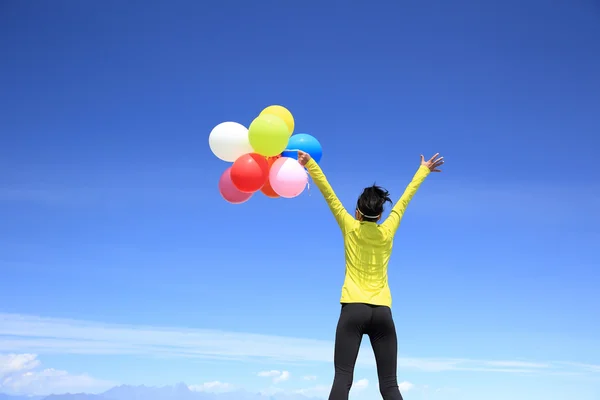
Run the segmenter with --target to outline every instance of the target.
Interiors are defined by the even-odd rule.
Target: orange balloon
[[[273,198],[277,198],[281,197],[273,190],[269,181],[268,177],[267,176],[267,180],[262,188],[260,189],[262,193],[268,197]],[[269,171],[274,162],[282,156],[280,155],[273,157],[268,157],[267,160],[269,167]]]

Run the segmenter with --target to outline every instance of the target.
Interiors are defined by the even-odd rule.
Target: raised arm
[[[443,158],[435,158],[440,154],[438,153],[432,157],[428,162],[424,160],[423,156],[421,156],[421,164],[414,176],[412,180],[406,188],[402,196],[392,209],[390,214],[381,226],[389,231],[393,235],[395,234],[399,226],[405,210],[420,186],[430,172],[441,172],[438,168],[440,166],[444,163]]]
[[[299,162],[306,167],[315,184],[321,192],[327,203],[338,224],[344,233],[354,222],[356,221],[346,210],[332,188],[317,162],[316,162],[311,158],[306,159],[303,155],[307,155],[304,153],[299,155]]]

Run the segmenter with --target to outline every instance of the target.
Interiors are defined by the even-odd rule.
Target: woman
[[[322,193],[343,233],[345,250],[345,281],[342,289],[341,302],[342,306],[336,332],[334,356],[335,377],[328,400],[347,400],[353,380],[353,372],[363,334],[369,336],[376,360],[380,392],[384,400],[402,400],[397,381],[397,337],[391,311],[392,298],[388,284],[387,270],[393,244],[393,239],[408,204],[425,178],[432,172],[441,172],[438,168],[444,163],[443,158],[436,154],[427,162],[421,155],[421,165],[400,199],[392,209],[390,214],[384,222],[379,224],[386,202],[392,203],[387,190],[374,185],[365,189],[358,199],[353,218],[346,210],[337,197],[318,164],[306,153],[298,151],[298,162],[306,167],[315,184]]]

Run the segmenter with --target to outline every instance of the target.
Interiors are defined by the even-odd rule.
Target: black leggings
[[[336,332],[334,359],[335,369],[335,376],[332,388],[328,400],[348,400],[349,392],[352,386],[354,369],[363,334],[367,334],[369,336],[376,360],[380,392],[384,400],[402,400],[397,381],[397,337],[390,307],[376,306],[359,303],[343,304]]]

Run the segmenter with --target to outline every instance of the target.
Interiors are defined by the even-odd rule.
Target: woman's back
[[[323,195],[341,229],[344,238],[346,267],[344,284],[340,301],[344,303],[364,303],[391,307],[392,301],[388,280],[387,270],[392,251],[393,239],[408,204],[421,184],[431,171],[423,164],[418,170],[402,196],[392,209],[389,215],[383,223],[378,224],[381,214],[372,216],[366,215],[357,207],[356,218],[349,214],[336,195],[319,166],[314,160],[310,159],[305,165],[316,185]],[[389,199],[385,191],[385,201]],[[383,210],[383,202],[379,205]],[[382,190],[375,187],[371,189]]]
[[[392,250],[393,236],[382,226],[374,222],[355,221],[344,234],[345,260],[345,278],[342,290],[341,303],[366,303],[376,305],[391,305],[391,295],[388,283],[387,270]]]

